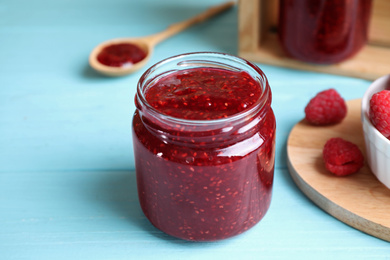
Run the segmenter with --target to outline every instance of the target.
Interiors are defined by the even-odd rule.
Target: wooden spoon
[[[155,45],[171,36],[176,34],[197,23],[202,22],[209,18],[226,10],[234,5],[235,1],[230,1],[220,5],[214,6],[199,14],[187,20],[170,25],[167,29],[159,33],[143,37],[135,38],[124,38],[112,39],[104,42],[95,47],[92,51],[89,58],[90,66],[100,73],[110,76],[123,76],[132,73],[146,65],[152,54]],[[119,44],[120,43],[129,43],[137,45],[145,51],[147,55],[144,59],[130,66],[115,67],[104,65],[97,60],[97,57],[104,47],[115,44]]]

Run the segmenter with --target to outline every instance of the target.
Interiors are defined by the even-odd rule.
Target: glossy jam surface
[[[340,62],[354,55],[363,47],[367,40],[368,27],[371,9],[371,0],[281,0],[280,4],[279,25],[279,36],[283,47],[287,53],[294,58],[310,63],[329,64]]]
[[[267,211],[270,204],[274,170],[275,120],[270,104],[270,97],[264,106],[251,116],[238,121],[228,120],[210,130],[206,126],[216,124],[207,119],[224,118],[227,114],[234,115],[244,110],[243,103],[248,107],[255,106],[262,89],[247,73],[205,68],[197,68],[171,73],[155,82],[156,84],[147,89],[145,95],[151,104],[163,114],[168,114],[180,118],[204,120],[204,123],[193,125],[162,124],[159,119],[150,117],[146,111],[138,109],[133,117],[133,139],[139,199],[143,212],[153,225],[168,234],[182,239],[194,241],[212,241],[226,238],[242,233],[258,223]],[[210,101],[212,109],[204,105]]]
[[[131,65],[141,61],[146,57],[147,53],[136,45],[128,43],[123,43],[119,44],[115,44],[107,46],[98,54],[97,59],[102,64],[113,67],[131,66]]]
[[[204,120],[224,118],[242,111],[251,107],[259,98],[261,94],[261,89],[258,84],[248,73],[243,71],[237,72],[223,69],[209,68],[198,68],[196,69],[190,69],[170,74],[157,81],[146,93],[146,100],[156,109],[164,114],[179,118],[198,120]]]

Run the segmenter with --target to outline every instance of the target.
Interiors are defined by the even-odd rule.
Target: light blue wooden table
[[[133,101],[137,81],[143,71],[121,78],[109,78],[99,75],[89,68],[87,61],[89,53],[95,45],[110,38],[147,35],[163,30],[168,25],[193,15],[220,1],[137,0],[67,0],[57,1],[35,0],[1,0],[0,5],[0,259],[280,259],[390,259],[390,244],[349,227],[321,210],[302,194],[293,182],[286,167],[286,139],[293,125],[304,117],[303,109],[309,98],[321,90],[334,87],[347,99],[360,98],[370,82],[358,79],[299,71],[258,64],[268,76],[273,93],[273,106],[277,119],[277,146],[274,191],[270,210],[262,221],[248,232],[234,238],[214,243],[192,243],[169,237],[152,226],[142,214],[137,198],[131,135],[131,120],[135,107]],[[237,9],[235,8],[217,18],[196,26],[158,45],[149,66],[162,59],[176,54],[197,51],[214,51],[237,54]]]

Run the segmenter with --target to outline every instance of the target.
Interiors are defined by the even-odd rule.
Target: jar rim
[[[162,60],[153,65],[143,73],[138,82],[136,100],[138,110],[140,103],[147,108],[149,114],[159,117],[165,121],[177,124],[195,125],[212,124],[222,124],[244,118],[261,110],[265,107],[267,103],[271,104],[271,90],[264,72],[256,65],[240,57],[220,52],[190,52],[172,56]],[[256,80],[262,89],[261,94],[257,101],[250,108],[228,116],[223,118],[206,120],[186,119],[176,117],[164,114],[159,111],[149,104],[145,97],[143,89],[144,85],[150,85],[151,81],[147,81],[149,75],[151,75],[157,68],[161,67],[170,62],[177,60],[177,65],[183,66],[187,66],[190,64],[201,64],[193,62],[200,62],[204,65],[218,64],[223,68],[237,69],[239,68],[224,63],[202,59],[193,59],[198,56],[206,56],[220,58],[223,60],[230,61],[240,64],[252,70],[257,74]],[[181,64],[180,60],[186,57],[193,63],[187,63]],[[174,71],[176,70],[169,70],[164,76]]]

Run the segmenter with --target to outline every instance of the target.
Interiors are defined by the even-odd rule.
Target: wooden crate
[[[316,65],[302,62],[286,57],[281,47],[277,35],[279,0],[239,0],[238,22],[239,26],[239,56],[252,61],[266,64],[299,69],[349,76],[372,80],[376,79],[384,75],[390,74],[390,0],[373,0],[373,10],[369,30],[369,41],[357,55],[343,62],[331,65]]]

